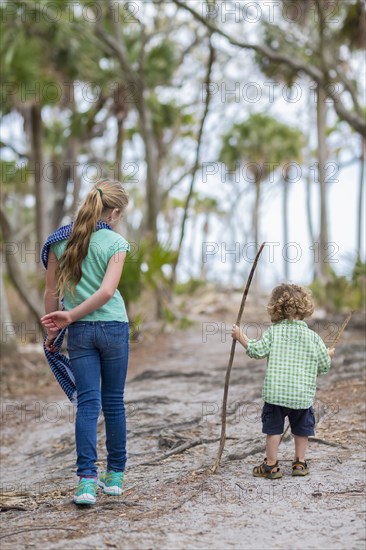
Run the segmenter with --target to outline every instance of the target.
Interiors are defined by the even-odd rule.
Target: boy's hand
[[[247,339],[246,335],[242,334],[239,326],[235,324],[233,324],[232,327],[232,338],[239,341],[244,347],[247,347],[248,337]]]
[[[236,340],[240,340],[240,327],[238,325],[234,324],[232,326],[232,338]]]
[[[335,351],[335,348],[327,348],[328,354],[331,359],[333,359]]]

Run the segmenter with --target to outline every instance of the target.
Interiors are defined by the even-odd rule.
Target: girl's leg
[[[77,392],[77,408],[75,428],[77,459],[77,475],[81,477],[97,476],[97,468],[95,463],[97,459],[97,424],[101,406],[100,379],[100,359],[98,350],[94,347],[93,338],[94,326],[90,324],[80,324],[80,326],[70,325],[68,332],[68,351],[75,377]]]
[[[126,459],[126,421],[124,399],[124,389],[128,366],[129,346],[129,324],[126,322],[100,322],[100,332],[99,349],[101,357],[102,401],[102,407],[105,419],[106,429],[107,465],[107,469],[122,473],[125,469]]]
[[[277,461],[277,453],[281,437],[281,435],[267,435],[266,442],[266,450],[267,464],[270,465],[274,465]]]
[[[305,462],[305,455],[307,450],[308,444],[308,436],[302,436],[294,435],[295,443],[295,455],[294,460],[300,460],[301,462]]]

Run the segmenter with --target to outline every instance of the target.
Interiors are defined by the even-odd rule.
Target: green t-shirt
[[[87,254],[82,263],[82,276],[75,289],[75,299],[67,289],[64,296],[64,307],[67,311],[72,309],[83,302],[99,289],[105,275],[108,263],[111,257],[118,252],[130,250],[130,245],[122,236],[115,232],[108,229],[101,229],[92,233]],[[85,320],[90,321],[124,321],[128,322],[128,319],[124,301],[118,289],[116,289],[115,293],[109,301],[99,308],[85,316],[79,319],[79,321]],[[51,249],[59,260],[65,250],[67,243],[67,239],[51,244]]]

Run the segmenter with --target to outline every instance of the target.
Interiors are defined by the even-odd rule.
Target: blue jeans
[[[77,408],[75,429],[77,460],[77,476],[97,476],[97,425],[99,414],[102,407],[105,420],[106,430],[107,469],[119,472],[124,472],[126,461],[126,421],[124,399],[124,389],[128,365],[129,345],[129,323],[117,321],[79,321],[69,325],[67,348],[73,371],[77,390]]]

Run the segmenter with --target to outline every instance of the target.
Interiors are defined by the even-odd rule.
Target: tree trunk
[[[122,169],[123,155],[123,150],[124,128],[124,117],[117,113],[117,137],[116,142],[115,165],[115,177],[118,181],[122,181],[123,177]]]
[[[209,228],[209,213],[207,213],[205,219],[203,226],[203,238],[202,243],[208,242]],[[207,259],[206,257],[206,261],[203,261],[203,255],[201,251],[201,262],[200,279],[202,280],[206,280],[207,276]]]
[[[257,246],[259,243],[259,217],[260,195],[260,180],[256,177],[255,184],[255,202],[253,212],[253,221],[254,237],[254,241]]]
[[[283,234],[284,244],[285,250],[288,250],[287,247],[289,241],[288,232],[288,174],[286,173],[283,180]],[[284,268],[284,272],[285,280],[288,281],[289,279],[289,261],[285,257]]]
[[[360,160],[361,164],[360,169],[359,192],[358,199],[357,229],[357,261],[361,261],[362,241],[362,235],[363,217],[364,195],[365,166],[366,156],[366,140],[361,137],[361,155]]]
[[[9,275],[14,286],[31,313],[40,327],[42,328],[39,318],[43,315],[43,311],[39,298],[29,286],[27,273],[22,272],[26,268],[26,264],[19,261],[17,257],[19,253],[17,254],[9,247],[8,253],[5,253],[5,258]],[[12,229],[6,215],[5,211],[0,204],[0,224],[3,235],[4,244],[17,244],[17,240],[13,233]]]
[[[147,205],[146,224],[146,230],[150,241],[153,245],[158,242],[157,227],[157,217],[158,213],[157,204],[158,186],[157,153],[157,149],[153,130],[151,113],[147,109],[143,95],[144,91],[140,90],[140,98],[137,102],[141,133],[144,142],[145,150],[146,174],[146,201]]]
[[[198,169],[201,149],[204,126],[209,110],[211,95],[209,91],[209,87],[211,82],[211,77],[212,69],[215,58],[215,51],[210,39],[209,46],[209,54],[206,74],[205,83],[206,90],[205,105],[204,111],[202,116],[198,133],[197,142],[195,161],[191,174],[191,181],[185,204],[183,218],[181,226],[180,236],[177,251],[177,256],[172,268],[172,275],[171,279],[173,285],[176,281],[176,272],[185,232],[185,227],[188,215],[188,211],[192,196],[193,196],[193,191],[197,169]]]
[[[305,200],[307,224],[309,236],[310,246],[314,247],[315,240],[312,213],[312,183],[313,171],[311,170],[312,158],[311,149],[310,147],[312,131],[315,121],[314,122],[313,99],[313,95],[309,93],[307,104],[309,116],[307,131],[307,144],[305,152],[305,163],[307,167],[307,172],[305,180]],[[315,262],[311,260],[312,280],[314,281],[316,277]]]
[[[114,108],[113,110],[116,118],[117,128],[117,132],[115,154],[115,162],[114,177],[121,182],[123,178],[123,152],[124,130],[124,123],[128,114],[128,105],[126,101],[126,89],[125,84],[119,83],[115,90],[114,97]]]
[[[318,174],[320,193],[320,217],[319,240],[319,257],[314,259],[317,263],[316,268],[317,277],[324,283],[329,279],[329,266],[327,261],[329,240],[328,239],[327,195],[326,188],[326,169],[327,155],[326,132],[326,117],[327,113],[326,94],[320,85],[317,89],[317,126],[318,148]]]
[[[312,247],[314,247],[315,240],[314,235],[314,231],[313,227],[311,205],[312,201],[311,190],[311,183],[312,173],[310,169],[310,160],[308,166],[308,172],[306,178],[305,184],[306,188],[306,208],[307,222],[309,235],[309,239]],[[316,270],[314,261],[311,262],[312,272],[312,280],[314,281],[316,277]]]
[[[17,350],[17,346],[16,333],[14,325],[11,318],[9,309],[7,296],[5,288],[4,279],[4,270],[5,262],[3,257],[1,257],[0,280],[0,297],[1,295],[0,305],[1,321],[2,319],[1,328],[2,332],[0,342],[0,355],[9,354]]]
[[[60,167],[62,156],[61,158],[56,156],[52,158],[52,180],[54,200],[52,208],[52,226],[50,229],[51,232],[61,225],[65,212],[65,205],[67,193],[67,187],[68,183],[72,178],[72,174],[76,172],[76,168],[75,164],[76,160],[75,148],[76,144],[74,139],[70,138],[65,155],[63,158],[63,165]]]
[[[36,201],[35,212],[36,239],[39,247],[41,247],[46,237],[45,233],[44,200],[43,180],[42,175],[43,170],[42,159],[42,127],[41,108],[39,104],[35,104],[30,107],[30,133],[31,155],[32,168],[34,171],[35,197]]]

